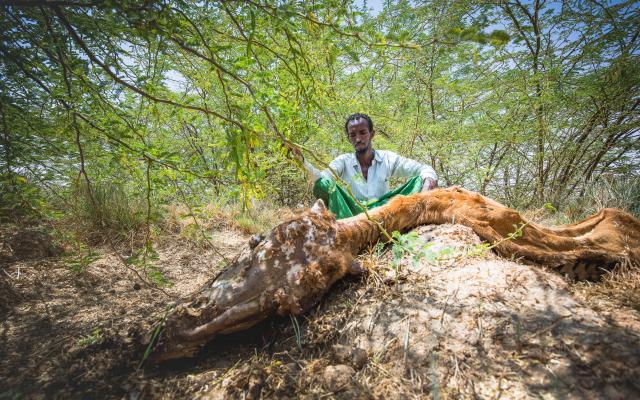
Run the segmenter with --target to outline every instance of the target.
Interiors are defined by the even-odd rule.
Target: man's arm
[[[312,182],[316,181],[320,178],[335,180],[334,176],[329,168],[322,170],[322,171],[318,169],[313,165],[306,160],[299,148],[294,148],[292,151],[298,158],[302,160],[305,168],[309,172]],[[333,159],[329,164],[329,166],[338,176],[342,176],[343,171],[344,167],[344,163],[340,161],[340,157]]]
[[[422,191],[425,191],[433,189],[437,187],[437,175],[435,171],[431,166],[417,162],[417,161],[401,156],[395,153],[392,153],[391,168],[391,175],[397,177],[407,177],[420,175],[423,181],[423,187]]]

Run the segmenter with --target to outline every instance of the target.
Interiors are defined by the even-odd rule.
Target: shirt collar
[[[374,150],[374,161],[376,161],[376,163],[381,163],[382,161],[382,156],[380,152],[375,151],[375,148]],[[352,154],[351,152],[352,160],[352,166],[355,167],[359,167],[359,165],[355,152],[353,152]]]

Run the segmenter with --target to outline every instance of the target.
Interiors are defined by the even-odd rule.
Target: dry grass
[[[506,302],[493,298],[517,291],[528,294],[532,288],[521,278],[524,268],[519,267],[503,277],[511,282],[506,290],[494,293],[484,289],[468,299],[466,311],[471,317],[455,323],[465,303],[458,301],[459,292],[442,283],[456,283],[464,292],[485,276],[460,275],[456,279],[438,280],[438,276],[462,268],[470,261],[496,261],[491,253],[469,259],[445,260],[422,272],[412,271],[409,258],[394,266],[391,251],[372,248],[358,259],[369,272],[363,277],[339,282],[318,307],[298,318],[299,332],[289,319],[273,321],[256,329],[255,338],[235,345],[231,337],[227,345],[212,343],[197,360],[191,361],[187,373],[171,371],[169,367],[131,373],[128,377],[132,393],[142,389],[149,398],[368,398],[439,398],[499,397],[502,393],[518,386],[522,375],[517,371],[536,372],[536,365],[554,366],[547,360],[564,355],[562,348],[549,346],[555,334],[563,330],[567,319],[546,320],[546,312],[540,314],[540,326],[523,324],[500,313]],[[246,242],[247,237],[238,233],[262,232],[291,215],[291,211],[267,206],[256,207],[244,215],[237,205],[211,203],[196,210],[177,204],[166,207],[153,239],[159,241],[160,263],[163,270],[176,284],[171,290],[182,295],[191,291],[203,281],[220,253],[229,254]],[[640,308],[640,270],[624,264],[597,283],[577,283],[568,285],[576,298],[594,310],[636,315]],[[327,366],[344,363],[335,354],[334,345],[363,346],[355,337],[379,339],[380,345],[368,349],[368,362],[355,374],[345,391],[331,393],[325,386],[322,376]],[[131,283],[100,275],[88,289],[109,299],[116,296],[107,291],[114,288],[121,301],[150,309],[160,308],[152,292],[132,289]],[[107,326],[100,321],[114,317],[88,308],[90,315],[102,315],[99,321],[87,316],[73,343],[87,341],[97,327]],[[528,219],[546,224],[558,215],[543,209],[523,214]],[[93,274],[107,274],[111,269],[92,265],[81,278],[85,279]],[[220,251],[197,252],[195,245],[206,247],[205,243],[213,243]],[[473,347],[462,338],[480,331],[478,342]],[[21,284],[10,296],[26,296],[28,285]],[[477,323],[464,325],[460,340],[452,328],[475,319]],[[438,312],[427,318],[415,312],[424,308]],[[437,344],[422,357],[419,353],[432,341]],[[442,325],[442,333],[435,333],[427,324]],[[33,274],[52,270],[48,267],[26,270]],[[124,307],[123,315],[136,315],[139,311]],[[193,283],[194,268],[202,279]],[[121,388],[109,393],[113,395],[130,390]],[[79,290],[85,287],[76,285],[65,290]],[[466,240],[465,245],[474,246],[476,242]],[[20,270],[8,270],[12,277]],[[435,235],[441,241],[447,235]],[[500,275],[496,269],[490,275]]]
[[[267,231],[283,219],[292,215],[291,210],[284,208],[279,208],[269,205],[262,205],[243,212],[239,205],[233,204],[210,203],[203,207],[190,208],[182,204],[172,204],[165,207],[165,217],[162,227],[165,232],[173,233],[197,243],[202,243],[208,232],[229,229],[246,234],[253,234]]]
[[[622,308],[629,308],[634,310],[640,312],[640,268],[625,263],[605,275],[601,281],[596,283],[588,282],[578,282],[571,285],[572,292],[578,296],[589,305],[595,309],[614,310],[618,310]]]
[[[67,215],[66,222],[74,226],[75,231],[90,244],[104,244],[107,236],[117,242],[143,242],[146,234],[148,210],[145,199],[139,195],[136,195],[124,185],[119,183],[92,184],[91,190],[85,185],[81,185],[76,188],[73,199],[73,209]],[[154,216],[149,214],[150,222],[154,222]]]

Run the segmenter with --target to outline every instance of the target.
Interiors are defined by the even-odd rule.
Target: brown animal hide
[[[484,240],[497,244],[495,250],[502,256],[519,257],[551,267],[580,279],[592,279],[621,261],[640,266],[640,221],[628,213],[613,209],[605,209],[581,222],[555,228],[547,228],[524,221],[517,212],[478,194],[455,187],[395,198],[387,205],[371,211],[368,218],[362,215],[339,221],[319,201],[308,211],[275,227],[262,240],[251,243],[251,249],[187,301],[175,307],[166,319],[152,357],[155,362],[193,355],[200,346],[218,334],[230,333],[245,329],[276,313],[280,315],[303,313],[317,302],[333,283],[350,273],[360,274],[363,269],[353,260],[360,250],[381,238],[380,225],[388,232],[401,231],[425,224],[459,223],[470,227]],[[504,240],[524,225],[521,237]]]

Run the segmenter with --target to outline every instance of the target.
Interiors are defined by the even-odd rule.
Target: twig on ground
[[[406,366],[407,355],[409,346],[410,326],[410,320],[408,320],[404,338],[403,351],[403,366],[407,367]]]

